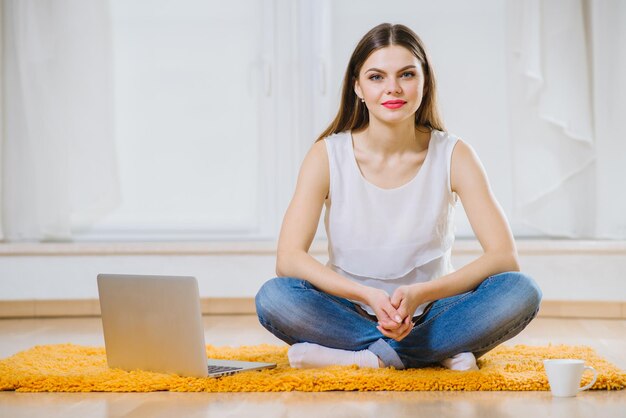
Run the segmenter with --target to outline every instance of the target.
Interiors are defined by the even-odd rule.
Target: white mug
[[[596,381],[598,376],[597,372],[593,367],[585,366],[583,360],[569,359],[552,359],[543,361],[548,378],[551,391],[554,397],[571,397],[576,396],[578,392],[591,388]],[[584,370],[591,370],[594,374],[593,380],[588,384],[583,387],[579,387]]]

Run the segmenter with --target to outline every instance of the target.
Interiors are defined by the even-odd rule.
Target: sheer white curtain
[[[593,72],[594,92],[593,96],[596,142],[596,199],[598,203],[596,210],[596,236],[602,238],[626,239],[626,106],[626,2],[619,0],[592,0],[590,4],[590,21],[592,29]]]
[[[617,125],[626,115],[626,28],[626,4],[619,0],[526,0],[508,2],[507,25],[509,32],[507,61],[508,67],[510,124],[514,150],[513,157],[515,217],[547,236],[578,238],[626,238],[626,198],[623,181],[626,176],[626,138]]]
[[[4,130],[2,140],[2,238],[7,241],[70,240],[73,231],[87,226],[116,206],[119,200],[119,186],[114,146],[111,27],[108,1],[99,0],[3,0],[3,90]]]

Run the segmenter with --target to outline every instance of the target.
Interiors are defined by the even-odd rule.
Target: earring
[[[360,98],[361,102],[365,103],[363,102],[365,102],[364,98]]]

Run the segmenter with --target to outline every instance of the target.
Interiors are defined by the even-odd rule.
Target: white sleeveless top
[[[369,182],[362,176],[355,157],[351,131],[334,134],[324,139],[329,159],[330,179],[329,195],[325,202],[325,226],[328,239],[329,258],[327,266],[342,275],[358,283],[384,290],[391,295],[397,287],[436,279],[453,271],[450,258],[454,237],[454,212],[457,196],[451,191],[450,180],[451,155],[458,138],[445,132],[433,130],[424,162],[415,177],[402,186],[391,189],[383,189]],[[374,315],[373,310],[368,306],[355,301],[370,314]],[[415,315],[420,315],[428,304],[424,303],[416,310]]]

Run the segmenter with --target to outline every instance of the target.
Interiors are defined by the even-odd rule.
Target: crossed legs
[[[384,337],[376,328],[376,321],[361,315],[349,300],[331,295],[317,289],[307,281],[293,278],[274,278],[265,283],[256,296],[257,313],[261,324],[280,339],[291,345],[299,343],[311,343],[324,347],[354,352],[366,350],[374,354],[387,366],[392,366],[398,369],[424,367],[451,360],[459,353],[473,353],[477,358],[522,331],[537,314],[542,292],[531,278],[519,272],[508,272],[489,277],[474,290],[463,294],[435,301],[429,310],[418,321],[409,335],[400,342]]]

